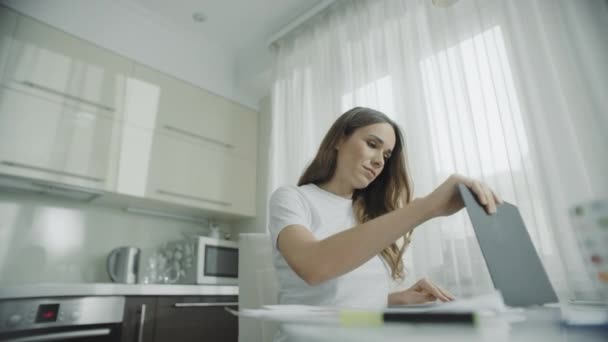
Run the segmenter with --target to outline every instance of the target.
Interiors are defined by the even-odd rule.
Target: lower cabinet
[[[122,336],[122,342],[141,341],[149,341],[160,342],[217,341],[236,342],[238,338],[238,318],[227,312],[224,308],[229,307],[235,308],[238,304],[238,296],[165,296],[161,297],[130,297],[126,300]]]
[[[129,297],[126,299],[124,311],[121,342],[133,342],[154,341],[154,329],[157,297],[141,297]]]

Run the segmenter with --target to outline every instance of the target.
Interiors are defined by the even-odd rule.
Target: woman
[[[425,198],[412,199],[412,187],[406,165],[404,141],[399,127],[383,113],[368,108],[356,107],[343,114],[332,126],[324,138],[314,159],[301,176],[297,186],[281,187],[272,194],[269,205],[269,228],[273,242],[274,260],[279,282],[279,304],[301,304],[340,307],[384,307],[388,305],[421,303],[438,300],[449,301],[455,299],[450,293],[428,280],[423,279],[407,290],[389,293],[391,279],[400,281],[405,277],[402,257],[415,227],[434,217],[451,215],[464,207],[457,189],[457,183],[463,183],[475,193],[479,201],[491,215],[502,200],[482,182],[454,174]]]

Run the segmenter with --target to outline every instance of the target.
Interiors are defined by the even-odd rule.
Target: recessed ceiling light
[[[195,22],[200,23],[201,23],[207,20],[207,18],[205,14],[201,12],[195,12],[192,14],[192,18]]]

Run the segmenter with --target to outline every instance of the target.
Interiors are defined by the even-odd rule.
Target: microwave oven
[[[238,242],[200,236],[190,240],[193,251],[193,256],[191,266],[184,269],[184,273],[178,282],[188,284],[225,285],[238,285]]]

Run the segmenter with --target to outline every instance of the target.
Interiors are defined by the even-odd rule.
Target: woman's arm
[[[310,285],[314,285],[342,275],[358,267],[379,253],[386,247],[419,225],[436,216],[449,215],[461,209],[463,204],[457,189],[457,183],[463,183],[473,190],[481,204],[486,206],[486,210],[490,213],[495,211],[496,206],[501,200],[484,184],[459,175],[453,175],[428,196],[411,202],[406,206],[344,231],[321,240],[316,239],[307,227],[299,225],[290,225],[283,229],[277,237],[277,247],[295,273]]]
[[[407,206],[321,240],[317,240],[308,228],[298,225],[291,225],[282,230],[278,237],[277,244],[279,249],[289,265],[304,281],[311,285],[315,285],[344,274],[358,267],[379,253],[386,247],[408,232],[432,217],[431,206],[427,199],[416,199]]]

